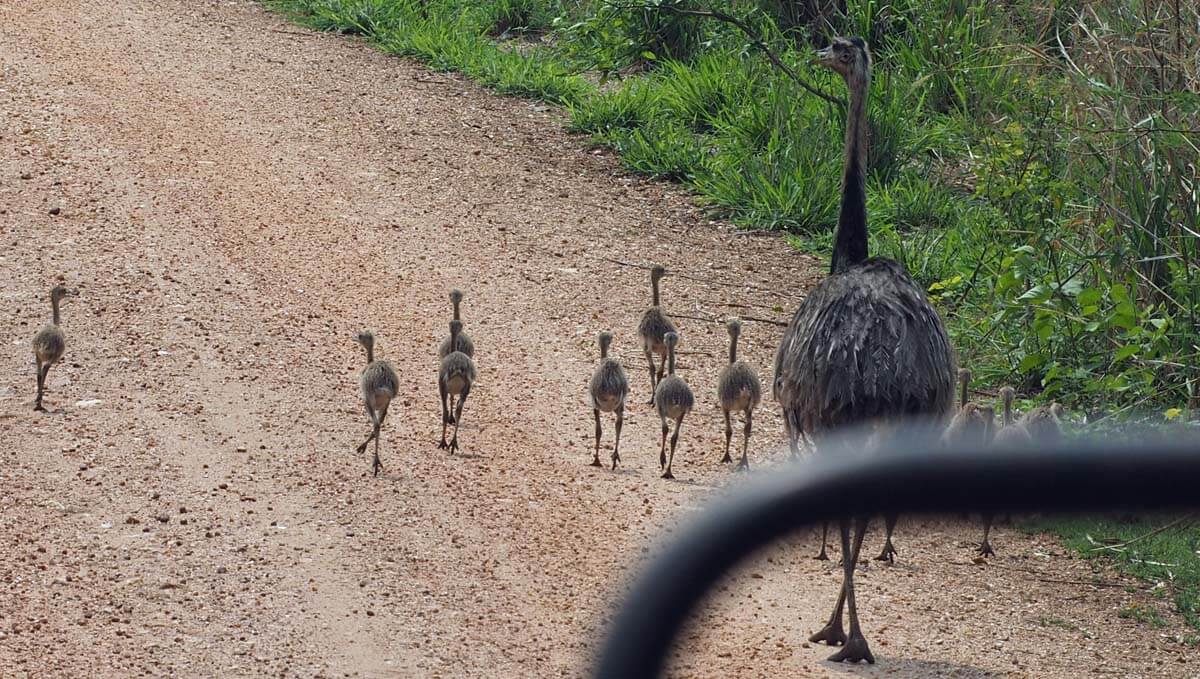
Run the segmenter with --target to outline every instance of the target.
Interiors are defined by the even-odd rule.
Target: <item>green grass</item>
[[[1124,571],[1146,581],[1157,596],[1170,597],[1175,608],[1192,628],[1200,629],[1200,545],[1200,526],[1190,520],[1156,534],[1147,536],[1151,532],[1174,521],[1175,517],[1121,518],[1082,518],[1037,521],[1027,527],[1032,530],[1043,531],[1060,536],[1068,547],[1085,558],[1111,561]],[[1165,627],[1168,623],[1153,609],[1142,605],[1132,604],[1118,611],[1119,617],[1136,620],[1154,627]],[[1109,545],[1120,550],[1096,549],[1100,545]]]

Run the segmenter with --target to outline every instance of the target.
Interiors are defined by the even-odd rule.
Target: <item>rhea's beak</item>
[[[828,47],[822,49],[816,50],[814,57],[809,63],[811,65],[827,65],[832,62],[833,57],[832,54],[832,48]]]

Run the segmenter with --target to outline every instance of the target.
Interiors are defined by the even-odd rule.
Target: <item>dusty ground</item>
[[[723,327],[700,319],[739,313],[779,320],[820,271],[774,239],[739,236],[706,220],[671,186],[624,177],[614,160],[557,131],[555,114],[527,102],[491,96],[459,79],[381,55],[348,39],[306,33],[242,0],[8,0],[0,6],[0,295],[2,306],[0,376],[0,676],[581,676],[616,598],[653,543],[732,477],[718,462],[721,424],[711,396],[724,348]],[[896,567],[870,566],[859,578],[865,625],[880,662],[874,668],[833,666],[803,640],[826,616],[838,582],[807,536],[778,547],[728,580],[680,649],[673,672],[680,676],[1185,676],[1200,653],[1173,640],[1186,631],[1178,618],[1136,584],[1068,557],[1051,540],[1000,529],[992,565],[971,564],[972,524],[901,523]],[[648,296],[646,271],[609,260],[671,267],[663,291],[686,339],[680,368],[702,403],[685,424],[675,483],[657,478],[657,422],[643,404],[648,385],[632,334]],[[638,401],[625,428],[625,467],[616,473],[589,468],[591,423],[584,396],[598,329],[613,328]],[[465,319],[477,346],[481,378],[467,405],[461,456],[439,451],[433,348],[444,332],[452,286],[466,289]],[[381,353],[401,369],[402,392],[384,432],[384,475],[374,480],[353,447],[368,432],[354,383],[364,358],[350,335],[366,325],[379,332]],[[51,372],[47,414],[31,411],[34,381],[27,341],[48,315],[45,293],[57,278],[81,293],[64,304],[67,360]],[[743,353],[766,372],[780,327],[748,322]],[[758,415],[753,462],[780,442],[781,423],[769,405]],[[1170,623],[1162,630],[1115,615],[1131,601],[1158,609]]]

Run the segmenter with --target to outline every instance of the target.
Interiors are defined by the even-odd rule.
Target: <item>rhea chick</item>
[[[748,363],[737,359],[737,344],[743,327],[739,318],[731,318],[726,325],[730,337],[729,352],[729,363],[723,368],[718,381],[718,396],[725,420],[725,443],[724,456],[721,461],[727,463],[732,461],[729,451],[732,434],[731,412],[736,411],[744,413],[744,435],[742,455],[736,470],[748,470],[748,444],[751,432],[752,413],[761,401],[762,390],[760,381],[756,372]]]
[[[657,385],[663,378],[667,360],[667,350],[665,339],[667,333],[677,333],[676,327],[666,314],[660,303],[659,283],[667,271],[660,265],[655,265],[651,270],[652,304],[644,313],[638,327],[638,334],[642,337],[644,355],[647,361],[651,384],[651,394],[650,404],[654,404]],[[656,370],[653,355],[659,355],[660,363]]]
[[[945,448],[981,448],[988,442],[990,426],[984,408],[968,400],[971,375],[970,370],[963,368],[958,371],[960,386],[960,407],[942,435],[941,442]]]
[[[473,359],[474,353],[474,347],[471,338],[464,332],[460,332],[457,341],[453,342],[450,337],[446,337],[441,344],[439,348],[439,358],[444,358],[453,351],[460,351]],[[461,320],[460,313],[460,306],[463,298],[463,294],[459,289],[455,289],[450,292],[450,299],[452,303],[454,320]]]
[[[442,438],[439,447],[454,453],[458,448],[457,435],[461,420],[463,406],[473,383],[476,379],[476,370],[472,358],[462,351],[455,350],[442,359],[438,375],[438,382],[443,418]],[[462,322],[456,319],[450,321],[450,345],[456,347],[462,331]],[[445,440],[449,423],[454,423],[453,435],[449,443]]]
[[[375,477],[382,469],[379,453],[379,441],[381,427],[386,417],[390,403],[398,393],[399,381],[396,370],[388,361],[375,359],[374,354],[375,336],[369,331],[363,331],[356,336],[356,340],[366,351],[367,363],[360,376],[360,388],[366,411],[372,424],[372,432],[368,437],[357,449],[358,454],[362,454],[371,440],[375,441],[372,470]]]
[[[60,326],[60,301],[69,293],[65,287],[57,285],[50,292],[52,315],[51,322],[43,326],[32,339],[32,347],[36,362],[36,371],[37,393],[34,407],[35,411],[44,411],[43,398],[47,374],[51,366],[60,361],[64,354],[66,345],[65,336]]]
[[[1057,402],[1034,409],[1018,420],[1014,418],[1012,406],[1015,394],[1011,387],[1003,387],[1000,392],[1003,406],[1002,425],[991,441],[995,446],[1008,449],[1019,448],[1027,448],[1037,445],[1051,445],[1058,442],[1062,438],[1061,419],[1064,410]],[[984,527],[984,534],[977,552],[980,556],[991,556],[995,554],[989,540],[990,532],[994,517],[990,514],[983,517]]]
[[[592,466],[601,467],[599,453],[602,430],[600,412],[611,412],[616,414],[614,447],[611,460],[614,471],[620,459],[619,450],[625,403],[629,390],[628,380],[621,364],[607,355],[614,336],[609,332],[601,332],[598,337],[600,361],[592,376],[590,384],[590,394],[595,422],[595,451]]]
[[[654,402],[661,421],[662,441],[660,448],[660,467],[664,469],[662,478],[673,479],[672,469],[673,459],[679,435],[679,431],[682,421],[694,406],[694,397],[691,390],[683,379],[675,374],[675,350],[679,340],[676,332],[667,332],[664,337],[664,342],[667,349],[667,358],[668,374],[659,381],[654,396]],[[668,419],[674,420],[674,430],[670,442],[670,458],[666,453],[666,439],[668,431]]]

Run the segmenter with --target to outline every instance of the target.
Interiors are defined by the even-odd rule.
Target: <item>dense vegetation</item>
[[[737,17],[801,77],[840,97],[841,84],[806,64],[811,48],[832,32],[866,36],[878,62],[873,92],[870,205],[875,251],[900,259],[939,301],[962,357],[984,383],[1014,382],[1024,394],[1098,412],[1152,406],[1176,418],[1199,387],[1200,272],[1200,38],[1196,5],[1170,0],[1087,2],[1080,0],[896,0],[890,4],[831,0],[741,0],[718,7]],[[592,0],[276,0],[312,26],[369,36],[387,51],[419,57],[437,68],[458,70],[502,92],[542,98],[568,107],[571,127],[615,148],[631,170],[685,182],[711,207],[746,227],[787,230],[799,246],[826,254],[837,208],[842,110],[809,93],[771,63],[744,32],[730,24],[671,11],[704,8],[694,0],[648,0],[647,5]]]

